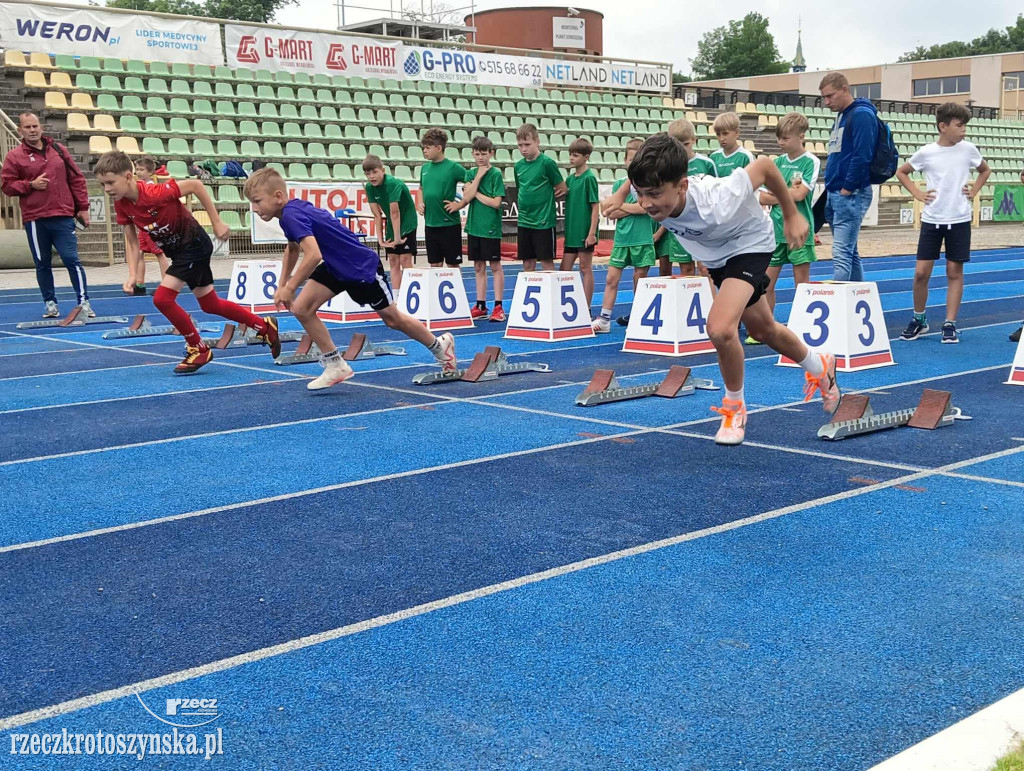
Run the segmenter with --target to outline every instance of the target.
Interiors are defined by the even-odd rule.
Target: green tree
[[[672,80],[673,80],[673,84],[687,83],[692,81],[692,77],[678,72],[674,72]]]
[[[1004,31],[993,28],[984,34],[968,42],[954,41],[934,45],[927,47],[921,46],[901,56],[899,61],[905,62],[1000,53],[1024,50],[1024,14],[1019,14],[1014,25],[1006,27]]]
[[[768,29],[768,19],[752,11],[741,20],[730,21],[727,26],[719,27],[707,32],[698,43],[697,56],[691,60],[694,77],[699,80],[750,76],[783,73],[789,70],[789,63],[782,60],[773,36]]]
[[[279,9],[295,2],[294,0],[108,0],[107,7],[187,15],[193,15],[244,21],[263,22],[271,22]]]

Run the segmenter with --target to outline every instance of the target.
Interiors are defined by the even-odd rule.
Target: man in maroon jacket
[[[19,132],[24,142],[8,152],[0,172],[0,186],[5,194],[18,197],[40,288],[45,304],[44,318],[57,317],[58,313],[52,268],[52,248],[56,249],[69,273],[79,304],[87,316],[96,317],[89,304],[86,276],[79,260],[75,220],[85,227],[89,225],[89,203],[85,178],[68,153],[66,148],[44,135],[37,114],[26,111],[19,116]]]

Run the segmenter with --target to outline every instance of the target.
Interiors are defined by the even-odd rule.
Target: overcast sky
[[[690,59],[695,55],[697,42],[705,32],[755,10],[770,19],[770,27],[783,59],[791,60],[795,52],[798,18],[802,17],[804,55],[810,69],[834,69],[891,62],[915,46],[975,38],[994,26],[1001,29],[1014,23],[1018,13],[1024,12],[1024,4],[1013,0],[974,0],[970,2],[947,0],[839,0],[819,4],[780,0],[720,2],[715,0],[591,0],[579,6],[604,13],[604,54],[673,63],[675,70],[690,74]],[[337,11],[332,0],[299,0],[298,4],[280,11],[278,23],[324,27],[336,25]],[[389,0],[354,0],[353,5],[374,7],[383,11],[358,10],[347,5],[346,18],[349,22],[388,15]],[[558,5],[550,2],[496,2],[482,0],[477,9],[529,5]],[[469,7],[469,0],[447,0],[448,7]],[[420,8],[420,0],[406,0],[406,7]],[[423,0],[429,10],[431,0]],[[397,11],[399,0],[392,5]]]

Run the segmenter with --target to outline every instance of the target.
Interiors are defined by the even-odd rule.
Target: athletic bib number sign
[[[357,304],[347,293],[344,292],[333,297],[318,310],[317,315],[320,319],[344,323],[352,323],[379,320],[378,314],[369,306]]]
[[[668,356],[679,356],[710,352],[714,349],[707,335],[707,317],[713,302],[709,280],[702,277],[658,277],[640,279],[633,301],[623,351]]]
[[[812,351],[833,353],[836,357],[838,370],[849,371],[894,365],[877,286],[874,282],[825,282],[804,284],[797,286],[788,326]],[[797,366],[793,362],[781,356],[778,363],[782,365]]]
[[[279,286],[282,265],[281,261],[235,261],[233,265],[232,273],[229,284],[227,299],[256,313],[271,313],[278,312],[273,303],[273,298]]]
[[[404,271],[397,304],[400,309],[424,323],[430,331],[469,328],[474,326],[469,310],[469,304],[459,268],[408,269]]]
[[[1017,346],[1016,351],[1007,384],[1018,385],[1024,386],[1024,336]]]
[[[554,341],[593,337],[592,322],[583,289],[580,275],[576,272],[543,271],[539,272],[521,273],[517,279],[512,302],[510,307],[505,337],[511,339]]]

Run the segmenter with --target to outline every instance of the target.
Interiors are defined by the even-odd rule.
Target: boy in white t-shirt
[[[913,288],[914,316],[901,335],[902,340],[914,340],[927,331],[926,308],[929,282],[936,260],[945,241],[946,273],[948,282],[945,321],[942,327],[941,343],[954,344],[959,342],[956,319],[962,297],[964,264],[970,260],[972,208],[971,203],[992,172],[975,145],[965,140],[966,126],[971,116],[969,110],[961,104],[947,101],[935,110],[939,138],[935,142],[925,145],[897,170],[896,177],[916,200],[926,203],[922,215]],[[922,191],[908,176],[913,171],[924,172],[927,189]],[[973,169],[979,172],[973,187],[966,187]]]
[[[768,286],[767,270],[776,246],[774,225],[759,203],[757,191],[762,185],[776,197],[783,216],[785,240],[792,250],[805,245],[809,222],[799,214],[782,174],[766,156],[724,178],[687,178],[688,155],[682,144],[663,132],[647,139],[627,169],[640,206],[704,263],[718,291],[706,318],[707,333],[716,349],[726,391],[722,407],[711,408],[724,416],[715,443],[733,445],[743,442],[747,415],[744,394],[744,349],[737,332],[740,320],[754,336],[776,351],[801,365],[806,371],[805,402],[820,391],[826,412],[835,413],[841,396],[835,380],[835,356],[812,353],[792,331],[776,321],[764,295]],[[621,204],[629,187],[625,185],[602,206],[606,214]]]

